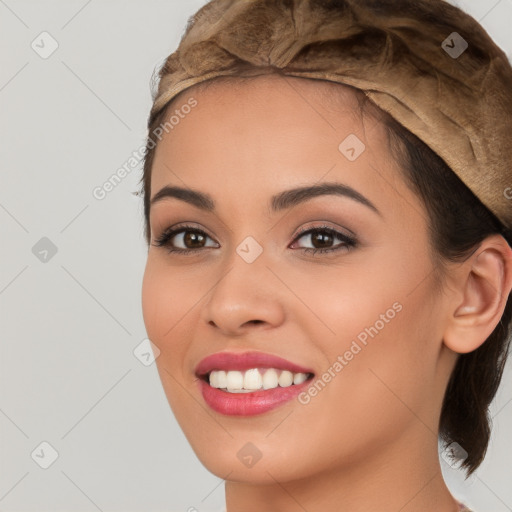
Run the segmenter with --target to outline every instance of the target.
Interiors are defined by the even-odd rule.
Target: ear
[[[446,346],[457,353],[467,353],[476,349],[485,342],[500,321],[512,288],[512,249],[501,235],[496,234],[488,237],[483,241],[473,255],[457,269],[455,280],[456,292],[451,305],[452,309],[449,316],[443,339]]]

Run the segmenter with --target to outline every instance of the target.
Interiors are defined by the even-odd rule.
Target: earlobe
[[[462,302],[459,293],[452,313],[448,321],[443,340],[446,346],[455,352],[462,353],[467,353],[477,349],[490,335],[500,321],[512,288],[512,249],[501,235],[492,235],[484,240],[472,256],[459,268],[458,289],[462,294]]]

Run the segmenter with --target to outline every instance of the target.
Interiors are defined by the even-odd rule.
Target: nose
[[[241,336],[253,329],[264,329],[275,328],[282,324],[285,318],[284,295],[283,285],[266,265],[265,259],[261,256],[254,262],[248,263],[235,254],[227,268],[214,286],[210,293],[202,304],[201,321],[216,329],[225,336]]]

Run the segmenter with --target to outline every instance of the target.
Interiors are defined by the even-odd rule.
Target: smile
[[[205,357],[196,367],[196,374],[201,393],[207,405],[216,412],[227,415],[249,416],[266,412],[274,409],[292,400],[309,385],[314,373],[308,369],[276,356],[257,352],[234,353],[222,352]]]

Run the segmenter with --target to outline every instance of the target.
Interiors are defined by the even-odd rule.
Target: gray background
[[[207,471],[194,455],[170,411],[154,364],[145,367],[132,352],[146,336],[141,311],[141,285],[146,251],[142,233],[142,200],[132,194],[139,188],[140,164],[102,200],[94,199],[92,190],[101,185],[143,145],[151,102],[150,80],[154,70],[177,45],[189,16],[205,3],[201,0],[108,1],[104,0],[0,0],[0,158],[1,166],[0,209],[1,264],[0,273],[1,352],[0,357],[0,511],[152,511],[221,510],[224,504],[224,482]],[[441,460],[444,474],[452,493],[480,512],[512,511],[512,369],[511,360],[493,408],[494,430],[488,454],[477,474],[464,483],[461,473]],[[507,54],[512,55],[512,0],[467,0],[457,3],[481,22]],[[30,45],[40,43],[43,30],[59,43],[56,52],[44,60]],[[48,470],[40,467],[51,452],[40,445],[45,440],[60,454]],[[44,50],[49,50],[52,40],[44,36]]]

